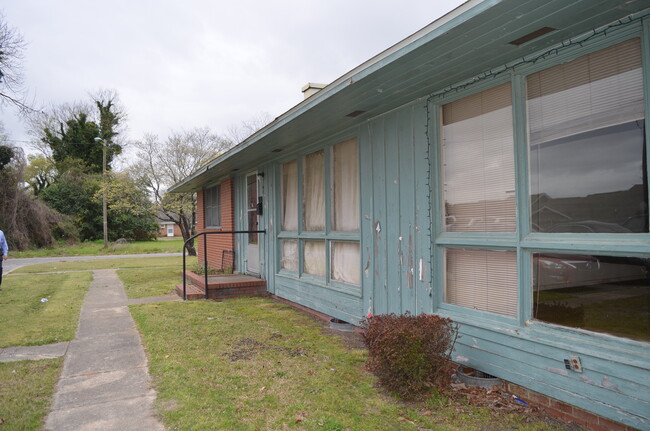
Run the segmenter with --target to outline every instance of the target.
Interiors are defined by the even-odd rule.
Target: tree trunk
[[[186,241],[193,235],[192,226],[191,222],[188,222],[186,215],[181,215],[179,219],[179,225],[184,241]],[[196,256],[197,252],[194,244],[194,240],[187,242],[186,248],[189,256]]]

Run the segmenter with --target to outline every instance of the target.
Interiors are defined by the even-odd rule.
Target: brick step
[[[204,299],[204,291],[196,286],[188,283],[186,286],[186,296],[188,300],[195,299]],[[178,296],[183,297],[183,285],[182,284],[178,285],[177,284],[175,289]]]
[[[255,277],[245,275],[236,274],[230,275],[209,276],[208,281],[208,299],[220,299],[245,296],[267,296],[266,281]],[[187,299],[200,299],[205,298],[205,278],[192,272],[187,272],[187,288],[186,286]],[[181,298],[183,289],[182,285],[176,285],[176,291]]]

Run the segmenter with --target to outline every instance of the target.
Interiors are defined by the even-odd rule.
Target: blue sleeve
[[[0,232],[0,245],[2,249],[2,252],[3,256],[7,256],[8,254],[8,245],[3,232],[1,230]]]

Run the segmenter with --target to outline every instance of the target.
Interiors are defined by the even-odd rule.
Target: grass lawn
[[[182,257],[178,256],[172,256],[170,257],[144,257],[134,258],[104,259],[94,259],[78,261],[59,262],[26,266],[12,271],[12,274],[40,273],[47,272],[74,271],[84,271],[98,269],[142,268],[161,267],[171,267],[176,268],[179,273],[182,269]],[[197,257],[187,257],[187,267],[190,268],[196,265]]]
[[[44,424],[44,419],[48,413],[58,376],[62,368],[63,358],[45,360],[0,363],[0,430],[5,431],[19,431],[40,430]]]
[[[5,276],[0,296],[0,347],[50,344],[58,342],[72,340],[75,334],[81,305],[92,278],[92,273],[47,274],[39,274],[20,276]],[[44,297],[48,302],[41,302]]]
[[[182,283],[181,274],[183,268],[179,265],[173,265],[168,267],[148,268],[120,269],[117,272],[124,285],[128,298],[135,298],[152,297],[164,295],[175,289],[176,284]]]
[[[127,244],[109,244],[108,249],[103,248],[103,240],[90,241],[74,244],[69,244],[62,242],[48,248],[37,249],[24,251],[10,251],[11,257],[19,258],[38,257],[61,256],[107,255],[141,254],[152,253],[168,253],[181,252],[183,247],[183,239],[168,240],[134,241]]]
[[[324,330],[319,323],[292,308],[264,298],[241,298],[221,302],[211,301],[179,302],[130,306],[131,312],[140,330],[149,360],[149,368],[157,392],[157,408],[169,430],[204,430],[225,429],[232,430],[285,429],[308,430],[463,430],[470,429],[493,430],[547,430],[553,428],[542,422],[527,422],[523,416],[512,415],[496,417],[487,410],[470,406],[433,393],[425,402],[403,403],[377,389],[375,378],[365,370],[366,351],[346,344],[340,339]]]

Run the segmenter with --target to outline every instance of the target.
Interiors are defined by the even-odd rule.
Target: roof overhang
[[[470,0],[444,16],[339,78],[314,95],[295,106],[230,150],[207,164],[187,178],[172,187],[169,192],[189,192],[199,190],[207,184],[245,170],[252,169],[282,155],[324,138],[334,133],[362,123],[369,119],[491,69],[555,45],[567,39],[590,31],[648,8],[647,0],[492,0]],[[540,31],[540,36],[526,41],[527,36]],[[525,42],[518,44],[511,43],[518,40]]]

